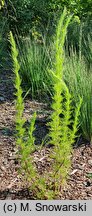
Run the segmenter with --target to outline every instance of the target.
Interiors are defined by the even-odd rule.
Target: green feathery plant
[[[35,113],[31,122],[31,126],[29,128],[28,137],[26,142],[25,137],[26,131],[24,127],[25,121],[23,117],[24,104],[22,96],[21,81],[19,74],[20,67],[17,59],[18,53],[14,39],[12,33],[10,33],[10,39],[12,54],[13,64],[15,76],[15,80],[16,96],[17,96],[16,101],[16,111],[17,109],[16,118],[17,141],[17,145],[20,147],[21,161],[22,170],[26,171],[27,177],[30,182],[31,179],[31,187],[35,192],[39,198],[44,199],[42,198],[49,199],[55,198],[56,194],[60,192],[61,185],[66,179],[70,165],[71,159],[70,159],[72,151],[72,144],[74,141],[78,127],[78,119],[81,103],[81,99],[75,110],[75,116],[72,120],[72,114],[73,112],[71,96],[67,87],[63,80],[63,69],[64,53],[63,49],[67,28],[71,18],[71,16],[67,17],[67,12],[65,8],[64,11],[59,21],[58,26],[56,31],[55,48],[55,58],[54,69],[49,71],[52,78],[53,86],[53,100],[52,107],[53,111],[51,115],[51,120],[48,124],[50,128],[49,136],[50,140],[49,142],[54,145],[53,151],[51,155],[54,160],[53,170],[49,173],[51,174],[45,173],[40,177],[33,166],[32,157],[31,159],[31,154],[34,148],[34,141],[33,132],[35,128],[34,126],[35,122],[36,115]]]
[[[65,8],[59,21],[56,32],[55,45],[55,61],[53,69],[49,71],[52,75],[53,87],[54,94],[53,95],[52,109],[51,120],[48,125],[49,125],[50,130],[49,134],[50,140],[49,142],[54,145],[54,149],[52,154],[51,157],[53,157],[55,161],[53,168],[52,178],[54,178],[54,186],[55,190],[59,192],[61,186],[61,182],[63,183],[66,179],[71,162],[72,145],[76,136],[76,134],[78,127],[78,120],[81,103],[81,99],[75,111],[75,117],[76,118],[72,119],[72,115],[73,111],[72,104],[71,96],[69,92],[68,88],[63,80],[63,69],[64,55],[64,51],[63,49],[68,25],[71,19],[71,18],[70,14],[67,19],[67,12]]]
[[[35,128],[36,113],[34,113],[28,130],[28,134],[25,133],[27,133],[25,128],[24,125],[26,120],[24,119],[23,115],[24,107],[24,103],[22,95],[23,92],[21,86],[21,81],[19,73],[20,66],[18,62],[18,50],[17,50],[15,41],[13,37],[12,32],[10,32],[9,40],[11,45],[11,49],[13,62],[13,69],[15,76],[15,84],[16,94],[15,92],[16,98],[16,119],[15,117],[16,129],[17,132],[16,137],[16,142],[17,146],[19,149],[18,154],[20,157],[21,173],[24,172],[25,174],[26,180],[29,184],[29,189],[31,189],[36,196],[37,198],[41,198],[42,199],[45,197],[50,199],[52,197],[50,192],[47,193],[46,186],[46,181],[45,183],[46,178],[42,177],[37,173],[35,165],[33,163],[33,158],[31,154],[35,149],[35,145],[34,144],[35,138],[33,135]]]
[[[16,99],[15,103],[16,109],[16,119],[15,117],[16,129],[17,133],[16,136],[16,143],[19,149],[19,153],[21,157],[20,160],[20,162],[22,170],[26,171],[25,174],[27,177],[27,178],[31,177],[32,182],[33,180],[34,179],[36,174],[35,175],[35,170],[33,166],[32,161],[31,154],[35,148],[34,143],[34,138],[33,133],[35,129],[35,127],[36,113],[34,113],[29,127],[27,141],[25,138],[26,134],[26,130],[24,126],[26,120],[25,119],[23,116],[24,107],[24,103],[22,95],[23,92],[21,86],[21,81],[19,73],[20,66],[17,59],[18,57],[18,50],[17,50],[15,41],[13,37],[12,32],[10,32],[9,40],[11,45],[11,49],[13,64],[13,70],[15,75],[15,79],[14,84],[16,91],[15,96],[16,94]]]

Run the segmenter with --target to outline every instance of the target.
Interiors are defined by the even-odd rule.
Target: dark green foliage
[[[42,26],[40,25],[40,23],[44,23],[44,27],[42,27],[41,29],[42,31],[42,28],[45,29],[46,26],[48,21],[48,12],[47,14],[48,6],[48,2],[50,1],[38,0],[13,0],[13,2],[11,1],[6,2],[5,6],[6,14],[9,24],[10,30],[11,28],[14,32],[14,28],[18,27],[17,28],[19,33],[23,35],[25,34],[27,35],[33,29],[34,32],[35,28],[34,30],[35,26],[37,29]]]
[[[6,16],[8,20],[9,26],[13,31],[14,32],[15,27],[18,29],[19,33],[23,35],[26,34],[26,35],[30,32],[35,34],[37,32],[44,34],[44,33],[49,32],[49,36],[53,33],[58,18],[63,10],[64,6],[66,6],[68,11],[79,17],[79,19],[84,20],[88,17],[92,18],[91,17],[92,13],[92,1],[90,0],[80,0],[82,1],[76,0],[64,0],[66,1],[60,0],[46,0],[48,1],[42,0],[12,0],[14,1],[9,0],[5,0],[5,5],[2,9],[3,13],[3,16]]]
[[[7,34],[6,36],[7,28],[7,21],[5,17],[2,17],[1,13],[0,16],[0,68],[1,68],[5,67],[6,69],[6,63],[8,55],[7,54]]]

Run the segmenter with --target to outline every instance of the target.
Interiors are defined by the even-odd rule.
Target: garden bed
[[[1,74],[0,87],[0,199],[36,199],[36,196],[32,192],[28,190],[27,185],[23,180],[22,176],[19,176],[18,170],[19,166],[18,162],[16,158],[15,134],[14,116],[15,116],[14,98],[13,93],[14,92],[12,82],[12,75],[7,70]],[[92,146],[86,145],[86,143],[82,143],[82,145],[80,145],[76,148],[74,148],[72,158],[72,164],[67,183],[61,190],[58,199],[79,199],[83,200],[92,199]],[[50,112],[46,104],[40,103],[35,101],[31,101],[31,99],[27,99],[25,102],[25,106],[24,115],[26,118],[26,123],[29,124],[29,119],[31,118],[33,111],[37,111],[36,129],[35,133],[36,137],[36,144],[40,144],[42,140],[45,136],[47,132],[46,124],[47,118]],[[40,174],[46,170],[48,171],[51,166],[51,161],[49,158],[49,154],[53,149],[53,147],[47,146],[43,146],[42,150],[35,151],[33,157],[34,155],[34,160]]]

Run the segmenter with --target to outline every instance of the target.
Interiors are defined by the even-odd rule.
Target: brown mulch
[[[24,184],[22,177],[18,173],[18,169],[19,165],[16,157],[15,134],[15,126],[14,121],[15,111],[14,102],[14,98],[13,94],[14,90],[12,82],[12,73],[6,71],[1,74],[0,85],[0,199],[34,199],[32,192],[29,191],[26,184]],[[85,143],[73,149],[72,165],[67,182],[67,186],[63,187],[59,199],[67,199],[72,200],[78,199],[85,200],[92,199],[92,178],[88,176],[92,173],[92,146],[85,145]],[[39,145],[45,137],[46,133],[47,135],[46,120],[50,112],[48,109],[47,105],[43,103],[39,103],[35,101],[31,101],[31,99],[27,99],[25,102],[25,106],[24,115],[26,118],[26,124],[28,125],[33,112],[37,110],[36,131],[35,133],[36,137],[36,144]],[[45,170],[49,171],[50,163],[48,156],[49,152],[52,151],[52,147],[48,146],[44,146],[40,152],[40,150],[34,153],[34,160],[38,167],[39,171]]]

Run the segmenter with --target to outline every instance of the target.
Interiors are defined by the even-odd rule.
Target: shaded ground
[[[27,186],[19,175],[18,172],[18,166],[19,168],[18,162],[16,159],[16,151],[15,140],[14,133],[15,135],[14,118],[15,114],[14,101],[13,91],[14,91],[12,83],[12,75],[9,71],[1,73],[0,84],[0,199],[34,199],[33,195],[27,188]],[[91,176],[92,172],[92,146],[86,146],[83,144],[77,148],[74,148],[72,162],[72,168],[70,172],[68,182],[67,180],[67,185],[63,188],[59,199],[82,199],[86,200],[88,199],[92,199],[92,178],[88,176]],[[29,124],[29,121],[33,112],[36,110],[38,114],[38,117],[36,123],[36,144],[40,144],[42,140],[45,136],[47,132],[46,123],[46,119],[49,113],[49,111],[46,104],[35,102],[37,101],[25,100],[25,109],[24,114],[27,120],[27,124]],[[48,159],[48,154],[51,149],[52,148],[45,147],[40,151],[34,153],[34,159],[37,164],[39,169],[48,169],[50,166],[50,162]]]

